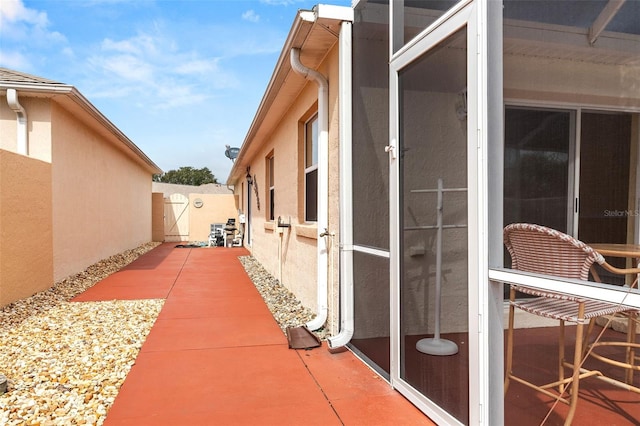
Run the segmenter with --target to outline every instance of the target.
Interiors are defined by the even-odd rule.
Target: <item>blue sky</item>
[[[232,164],[224,155],[225,145],[240,146],[256,111],[297,11],[311,8],[318,3],[349,6],[352,0],[99,0],[0,0],[0,66],[73,85],[157,164],[166,171],[184,166],[208,167],[221,182],[225,182]]]

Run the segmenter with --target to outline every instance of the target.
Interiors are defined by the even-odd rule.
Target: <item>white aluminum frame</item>
[[[397,142],[399,138],[399,72],[439,43],[463,27],[467,27],[467,67],[468,113],[467,117],[468,223],[468,257],[469,391],[469,424],[490,424],[502,418],[501,404],[489,400],[489,383],[495,383],[493,371],[489,365],[489,339],[486,333],[489,329],[487,310],[489,306],[488,258],[487,183],[488,176],[487,159],[487,119],[486,115],[487,95],[487,0],[469,0],[461,2],[448,11],[428,28],[393,54],[393,35],[402,28],[393,28],[402,20],[394,18],[393,7],[390,8],[390,49],[391,53],[389,94],[390,98],[390,143],[386,149],[389,153],[390,175],[390,242],[391,322],[391,384],[438,424],[461,424],[458,420],[418,391],[401,378],[400,357],[400,259],[399,163],[397,157]]]

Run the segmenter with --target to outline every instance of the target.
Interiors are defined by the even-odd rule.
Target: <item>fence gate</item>
[[[164,240],[168,242],[188,241],[189,237],[189,201],[187,197],[181,194],[173,194],[164,199]]]

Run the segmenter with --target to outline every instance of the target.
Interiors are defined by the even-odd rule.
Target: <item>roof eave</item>
[[[14,89],[20,93],[25,93],[39,95],[43,95],[49,97],[64,96],[71,100],[113,135],[127,149],[134,154],[147,169],[150,173],[155,174],[162,173],[162,169],[158,166],[141,150],[119,129],[73,86],[64,84],[54,83],[46,83],[6,82],[0,82],[0,91],[5,91],[8,89]]]

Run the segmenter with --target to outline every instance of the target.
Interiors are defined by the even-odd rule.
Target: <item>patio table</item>
[[[631,258],[636,260],[640,259],[640,245],[634,244],[622,244],[600,243],[594,244],[589,244],[590,246],[604,256]]]

